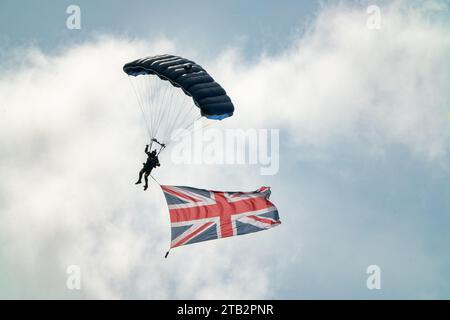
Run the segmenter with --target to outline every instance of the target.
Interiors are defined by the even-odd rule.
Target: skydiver
[[[138,181],[134,184],[140,184],[141,182],[142,177],[144,174],[144,182],[145,180],[144,190],[147,190],[148,186],[148,177],[153,169],[160,166],[160,165],[156,149],[150,152],[148,150],[150,145],[146,145],[145,149],[145,153],[148,155],[147,159],[145,163],[143,163],[143,167],[140,171],[139,173],[139,177]]]

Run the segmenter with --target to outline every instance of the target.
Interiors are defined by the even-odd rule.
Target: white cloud
[[[359,145],[363,144],[382,149],[389,144],[402,144],[419,157],[435,160],[447,156],[450,136],[447,113],[449,108],[450,95],[448,91],[449,80],[450,30],[447,25],[430,22],[422,10],[407,10],[408,2],[398,2],[381,7],[382,29],[373,31],[365,27],[367,15],[364,9],[342,6],[324,8],[305,36],[293,45],[292,49],[280,55],[264,57],[257,63],[248,65],[236,51],[229,51],[215,71],[229,83],[228,89],[238,108],[236,115],[242,119],[241,123],[252,121],[250,125],[288,125],[297,142],[318,147],[326,150],[338,141],[346,140]]]
[[[0,92],[3,115],[0,128],[2,149],[1,174],[2,213],[1,217],[2,235],[7,245],[2,258],[12,263],[10,275],[19,279],[22,272],[39,279],[32,283],[58,288],[45,295],[34,286],[35,297],[76,297],[78,293],[69,292],[64,288],[66,267],[73,264],[81,266],[83,278],[83,289],[81,296],[95,298],[161,298],[174,297],[195,298],[212,296],[249,298],[268,294],[264,271],[256,271],[255,262],[243,261],[240,265],[242,273],[231,268],[226,254],[221,257],[216,251],[199,246],[177,256],[178,251],[166,261],[163,257],[169,243],[169,226],[166,207],[160,191],[154,184],[152,190],[145,193],[133,184],[139,170],[145,142],[141,120],[130,85],[121,69],[124,62],[143,55],[174,50],[170,42],[160,41],[151,46],[122,39],[104,38],[92,43],[72,48],[57,56],[47,56],[36,50],[24,51],[25,63],[1,78]],[[184,177],[191,177],[193,184],[198,173],[194,171],[187,173],[185,168],[172,168],[166,161],[162,167],[175,182],[182,171]],[[248,286],[241,281],[245,271],[261,282]],[[225,243],[225,247],[216,247],[218,251],[232,255],[229,244]],[[228,274],[223,281],[217,281],[217,273]],[[201,180],[206,181],[207,171]]]
[[[4,274],[17,280],[18,298],[26,294],[32,297],[145,298],[270,298],[274,289],[292,291],[297,288],[279,288],[276,279],[296,277],[287,269],[300,267],[300,243],[290,246],[295,226],[286,224],[267,233],[191,246],[175,250],[166,261],[162,257],[169,242],[167,210],[160,191],[153,185],[146,194],[132,184],[139,168],[144,140],[142,124],[129,83],[121,70],[123,63],[136,57],[162,52],[176,52],[176,45],[164,39],[149,43],[106,37],[89,43],[68,48],[58,55],[48,56],[37,49],[23,50],[14,65],[3,66],[0,81],[0,236],[3,243],[1,257],[8,269]],[[332,147],[345,143],[356,148],[346,151],[380,156],[392,144],[402,145],[419,158],[439,161],[447,159],[450,131],[447,115],[450,80],[448,76],[450,45],[449,28],[426,20],[423,11],[402,11],[396,6],[382,7],[383,28],[379,31],[372,31],[365,28],[365,10],[341,6],[323,9],[311,29],[288,50],[278,56],[265,56],[252,64],[242,60],[238,50],[227,51],[216,61],[204,61],[215,77],[224,84],[236,105],[236,115],[225,124],[231,127],[279,127],[288,131],[294,143],[288,151],[302,150],[302,158],[314,153],[333,161]],[[252,189],[268,182],[249,167],[193,166],[172,166],[167,156],[157,174],[166,184],[187,184],[218,189]],[[80,264],[83,276],[83,289],[81,293],[68,292],[64,287],[66,266]],[[279,207],[294,210],[299,214],[306,209],[287,203],[288,197],[279,196]],[[276,180],[280,191],[289,189],[289,175]],[[285,213],[287,221],[299,222]]]

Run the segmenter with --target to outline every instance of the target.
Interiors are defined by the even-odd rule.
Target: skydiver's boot
[[[144,176],[145,185],[144,186],[144,191],[147,190],[148,186],[148,176],[146,173]]]
[[[135,183],[136,185],[142,183],[142,181],[141,183],[143,173],[142,169],[139,173],[139,177],[137,182]]]

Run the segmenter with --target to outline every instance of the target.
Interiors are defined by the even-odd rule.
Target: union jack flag
[[[262,187],[252,192],[227,192],[213,191],[183,186],[173,186],[161,185],[169,208],[171,224],[171,248],[198,242],[234,236],[265,230],[281,224],[277,209],[269,200],[270,192],[270,187]]]

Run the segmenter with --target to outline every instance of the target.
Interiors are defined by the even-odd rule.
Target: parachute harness
[[[156,154],[158,155],[163,151],[161,150],[165,149],[166,145],[167,144],[161,143],[155,138],[152,138],[151,141],[151,143],[150,147],[153,143],[153,142],[157,143],[160,147],[160,149],[158,153]]]

